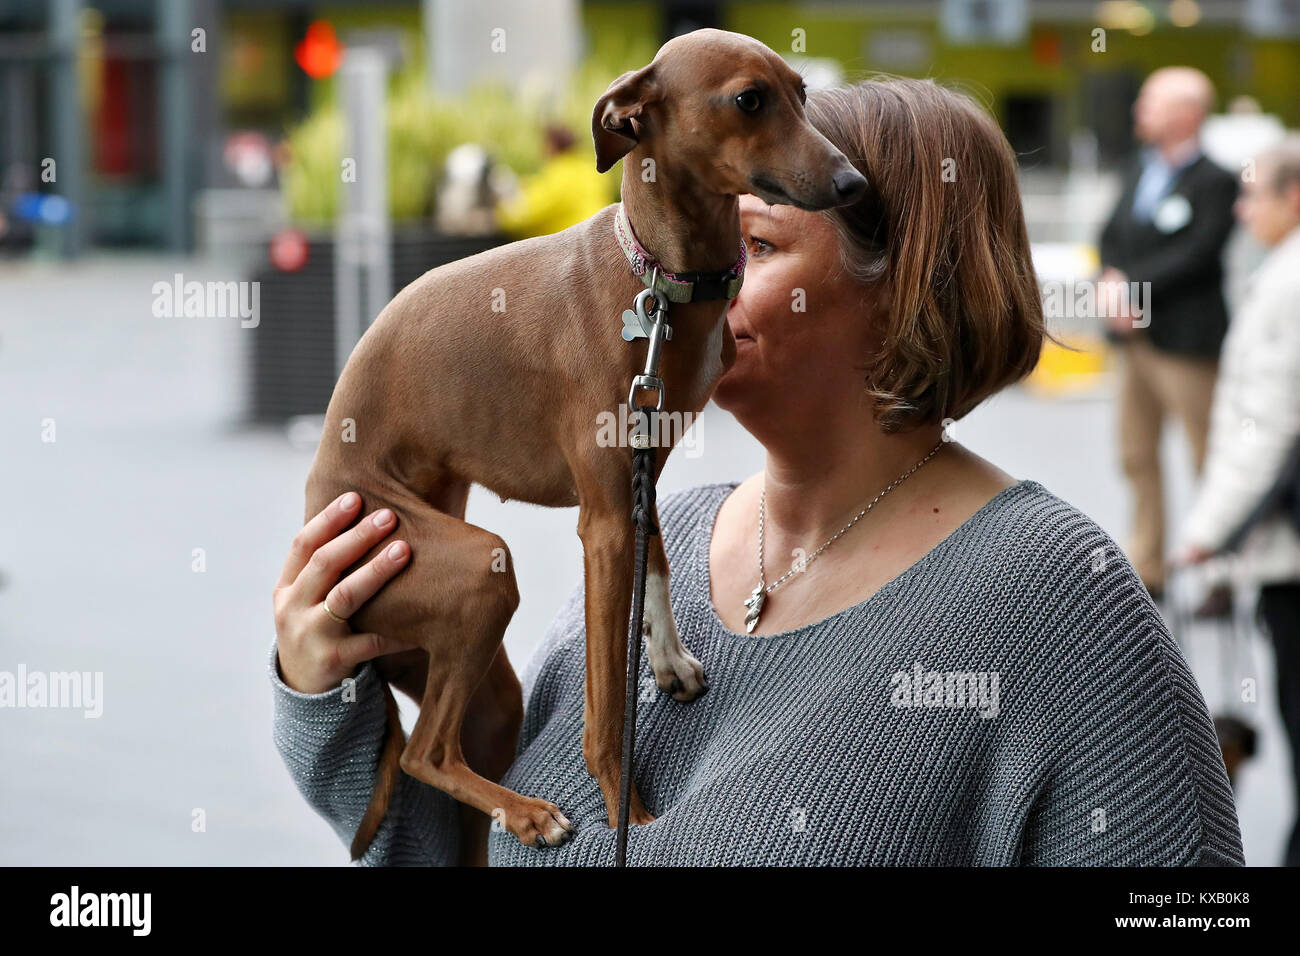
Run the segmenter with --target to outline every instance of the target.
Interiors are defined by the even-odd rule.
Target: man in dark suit
[[[1122,359],[1119,427],[1122,465],[1135,497],[1135,515],[1128,555],[1148,589],[1159,599],[1165,583],[1165,529],[1163,487],[1159,459],[1160,434],[1166,417],[1182,421],[1198,474],[1204,461],[1218,357],[1229,319],[1222,291],[1222,252],[1233,226],[1237,180],[1201,153],[1199,131],[1214,102],[1214,88],[1204,73],[1184,66],[1157,70],[1144,83],[1134,107],[1135,135],[1146,147],[1126,177],[1123,192],[1101,236],[1101,303],[1112,293],[1119,305],[1107,313],[1108,335]]]

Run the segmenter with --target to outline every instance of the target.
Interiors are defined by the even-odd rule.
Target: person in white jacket
[[[1250,279],[1226,337],[1213,402],[1207,457],[1195,505],[1185,522],[1176,563],[1190,564],[1229,554],[1236,575],[1260,587],[1259,615],[1271,636],[1276,656],[1279,705],[1290,742],[1298,808],[1300,804],[1300,532],[1295,524],[1295,504],[1277,489],[1296,485],[1296,453],[1300,446],[1300,137],[1292,136],[1258,157],[1235,208],[1238,217],[1254,237],[1272,250]],[[1300,819],[1291,831],[1284,862],[1288,866],[1300,866]]]

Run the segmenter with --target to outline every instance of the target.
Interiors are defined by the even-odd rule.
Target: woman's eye
[[[735,101],[739,108],[747,112],[754,112],[758,110],[761,104],[761,99],[757,91],[751,90],[746,90],[736,96]]]
[[[769,242],[759,237],[751,235],[749,241],[751,255],[761,255],[771,250],[772,246]]]

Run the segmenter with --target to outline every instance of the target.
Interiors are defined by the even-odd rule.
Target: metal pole
[[[193,24],[189,0],[156,0],[155,29],[160,55],[159,109],[161,132],[161,161],[165,211],[163,235],[166,247],[172,251],[184,251],[189,247],[187,206],[188,188],[188,158],[191,136],[189,125],[190,109],[189,78],[190,34]]]
[[[39,180],[40,158],[36,154],[36,138],[37,120],[34,109],[37,101],[35,64],[22,61],[0,62],[0,99],[3,103],[0,118],[4,123],[0,128],[0,187],[28,191],[34,190]]]
[[[421,0],[421,15],[424,44],[426,84],[427,89],[432,92],[438,90],[438,61],[437,46],[439,26],[437,14],[438,0]]]
[[[340,201],[335,230],[335,349],[336,371],[340,372],[365,329],[391,299],[390,230],[387,196],[387,153],[386,108],[387,65],[383,53],[377,49],[360,47],[349,50],[338,73],[344,126],[343,164],[341,168]]]
[[[68,259],[79,255],[85,247],[88,214],[86,209],[84,132],[87,120],[83,112],[78,77],[78,62],[80,43],[81,0],[51,0],[49,30],[52,45],[50,115],[56,174],[56,191],[71,205],[72,217],[63,229],[63,253]]]

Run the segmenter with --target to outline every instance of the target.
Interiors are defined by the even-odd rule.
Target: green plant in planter
[[[542,161],[543,128],[548,121],[562,122],[572,129],[579,143],[588,143],[592,106],[614,78],[649,61],[655,48],[644,41],[616,37],[601,39],[571,78],[565,94],[554,104],[529,104],[505,86],[483,85],[455,98],[427,91],[423,64],[413,60],[391,79],[386,111],[388,146],[388,205],[394,224],[426,220],[434,207],[438,182],[447,154],[461,143],[476,142],[520,176],[536,171]],[[282,177],[290,220],[309,228],[328,228],[336,216],[342,156],[343,121],[333,97],[287,133],[290,158]]]
[[[331,105],[316,111],[290,132],[287,138],[290,154],[288,163],[282,174],[283,189],[291,220],[301,225],[322,227],[333,221],[336,211],[340,174],[341,146],[343,133],[341,117],[336,107]]]
[[[461,98],[436,97],[425,92],[419,67],[407,69],[393,79],[386,107],[388,146],[388,199],[390,215],[395,223],[417,222],[430,214],[436,194],[437,180],[449,150],[464,142],[482,142],[517,172],[531,172],[540,162],[541,125],[505,89],[481,88]],[[283,180],[290,218],[301,225],[323,228],[336,217],[342,155],[343,123],[338,105],[328,102],[287,134],[290,156]]]

